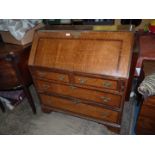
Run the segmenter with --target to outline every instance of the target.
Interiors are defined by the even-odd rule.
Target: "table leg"
[[[21,84],[25,94],[31,107],[34,114],[36,114],[36,108],[32,97],[28,87],[24,81],[23,79],[23,75],[22,74],[19,65],[18,67],[19,63],[18,65],[19,61],[18,63],[19,60],[13,55],[15,54],[11,55],[10,56],[11,60],[10,58],[12,65],[13,65],[16,72],[17,77]]]
[[[4,111],[5,113],[5,108],[2,102],[0,100],[0,107],[3,113]]]
[[[28,87],[24,86],[24,92],[26,96],[31,107],[34,114],[36,114],[36,108],[31,94]]]

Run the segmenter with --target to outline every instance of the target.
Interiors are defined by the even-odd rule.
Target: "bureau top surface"
[[[36,32],[34,38],[30,56],[29,61],[29,66],[38,66],[52,68],[61,69],[69,71],[74,71],[100,75],[106,75],[119,77],[128,78],[131,60],[133,40],[133,32],[109,32],[87,31],[47,31],[41,30]]]

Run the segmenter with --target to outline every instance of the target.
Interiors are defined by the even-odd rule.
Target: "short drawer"
[[[80,101],[77,102],[76,100],[69,100],[52,96],[44,95],[43,94],[41,95],[40,96],[43,104],[50,107],[54,107],[63,110],[68,111],[81,115],[87,116],[92,118],[99,119],[105,121],[109,121],[113,123],[118,123],[119,113],[114,111],[102,108],[89,105],[85,104]]]
[[[34,73],[32,74],[36,77],[34,78],[38,78],[52,80],[58,81],[65,82],[69,83],[67,82],[69,82],[69,78],[67,74],[60,73],[56,72],[48,71],[36,70],[32,72]]]
[[[116,90],[118,89],[118,82],[113,80],[109,80],[103,79],[95,78],[80,76],[74,76],[75,80],[75,83],[83,85],[92,86],[102,88]]]
[[[99,104],[103,104],[119,108],[121,104],[121,96],[119,95],[98,91],[86,89],[81,88],[70,85],[64,85],[53,83],[49,83],[44,81],[38,80],[37,81],[37,86],[39,91],[41,92],[56,93],[62,95],[68,96],[75,97],[86,100],[101,103]]]

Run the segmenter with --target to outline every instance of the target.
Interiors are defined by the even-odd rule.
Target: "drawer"
[[[148,99],[144,101],[144,105],[154,106],[155,108],[155,96],[151,96],[153,97],[149,97]]]
[[[68,96],[75,97],[86,100],[101,103],[99,104],[103,104],[119,108],[121,104],[121,97],[122,96],[108,93],[106,93],[99,91],[92,90],[80,88],[74,86],[64,85],[53,83],[49,83],[44,81],[38,80],[37,79],[37,84],[38,90],[42,92],[55,93],[62,95]]]
[[[53,80],[57,81],[66,82],[68,83],[69,82],[69,78],[67,74],[55,72],[48,71],[36,70],[32,72],[34,73],[32,74],[36,77],[35,78],[47,79],[48,80]]]
[[[93,118],[98,119],[105,121],[109,121],[113,123],[118,123],[119,113],[114,111],[102,108],[89,105],[82,103],[79,99],[78,101],[74,100],[69,100],[61,98],[45,95],[41,94],[43,95],[40,95],[41,99],[43,104],[50,107],[54,107],[59,109],[69,111],[81,115],[79,114]]]
[[[113,80],[109,80],[103,79],[95,78],[80,76],[75,76],[75,83],[83,85],[92,86],[96,87],[109,89],[116,90],[118,89],[118,82]]]
[[[146,117],[142,117],[140,116],[138,120],[137,126],[139,126],[137,127],[143,129],[144,128],[149,130],[154,131],[155,134],[155,120],[150,119]]]
[[[155,108],[150,107],[145,105],[142,105],[140,113],[140,115],[146,116],[151,118],[155,120]]]

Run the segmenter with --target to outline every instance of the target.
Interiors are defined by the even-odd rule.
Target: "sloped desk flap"
[[[97,74],[127,78],[128,78],[129,71],[131,60],[132,49],[133,41],[133,32],[112,32],[78,31],[45,31],[41,30],[41,31],[36,32],[33,44],[29,61],[29,65],[33,65],[53,68],[66,70],[71,71],[84,72],[86,73]]]

